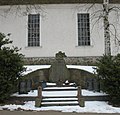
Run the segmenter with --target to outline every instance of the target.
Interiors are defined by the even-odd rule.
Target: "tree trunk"
[[[110,36],[109,25],[110,27],[108,16],[109,16],[108,5],[109,4],[103,4],[103,7],[104,11],[103,9],[104,13],[103,19],[104,21],[104,38],[105,42],[104,40],[105,44],[105,55],[111,55],[111,49]]]

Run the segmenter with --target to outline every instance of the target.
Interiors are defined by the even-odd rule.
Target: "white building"
[[[27,58],[41,58],[54,57],[56,52],[61,51],[65,52],[68,57],[95,57],[102,56],[104,53],[104,32],[103,21],[101,18],[98,22],[97,20],[98,16],[100,16],[102,12],[99,12],[99,10],[102,10],[102,5],[98,2],[102,0],[97,0],[98,3],[92,7],[91,6],[94,0],[87,0],[90,2],[85,4],[84,0],[48,0],[40,0],[33,3],[37,5],[33,5],[31,0],[31,2],[26,2],[29,0],[24,0],[19,3],[19,0],[14,2],[7,1],[1,1],[0,3],[1,4],[0,9],[0,32],[4,33],[6,34],[11,33],[10,39],[14,40],[13,41],[13,45],[17,46],[22,49],[21,51],[25,56]],[[120,26],[119,15],[120,11],[118,12],[111,12],[109,16],[110,22],[116,26],[117,32],[117,36],[119,36],[120,31]],[[114,31],[115,31],[113,27],[111,27],[111,46],[112,52],[111,50],[112,55],[117,55],[115,54],[120,53],[120,46],[119,46],[117,41],[114,40]],[[32,4],[32,5],[27,5],[27,6],[24,4]],[[109,4],[113,6],[117,4]],[[110,3],[114,1],[115,0],[111,0]],[[117,3],[117,0],[114,2]],[[119,1],[118,6],[120,2]],[[116,44],[114,43],[117,42]]]

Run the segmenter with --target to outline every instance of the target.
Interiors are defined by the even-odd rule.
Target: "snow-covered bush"
[[[0,33],[0,102],[5,100],[4,99],[10,98],[9,97],[13,92],[16,88],[17,87],[18,79],[21,75],[21,72],[24,70],[23,65],[23,55],[18,53],[19,49],[16,47],[12,47],[14,48],[7,47],[7,44],[9,44],[13,42],[8,39],[10,38],[8,38],[2,33]]]
[[[119,55],[112,57],[114,56],[109,55],[109,56],[104,55],[99,61],[97,65],[98,66],[97,70],[98,74],[99,75],[101,80],[103,84],[103,88],[104,92],[107,92],[105,93],[109,94],[109,103],[115,106],[120,106],[120,54],[117,54]]]

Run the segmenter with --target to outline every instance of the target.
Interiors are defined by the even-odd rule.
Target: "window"
[[[78,46],[89,46],[90,44],[90,28],[89,15],[88,13],[84,14],[78,14]]]
[[[28,45],[29,47],[36,46],[40,46],[40,15],[38,14],[29,14],[28,17]]]

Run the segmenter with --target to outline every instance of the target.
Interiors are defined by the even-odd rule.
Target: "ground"
[[[115,114],[111,113],[107,114],[101,113],[103,114],[98,113],[100,114],[94,113],[78,113],[72,112],[74,113],[65,112],[65,113],[57,111],[43,111],[39,112],[33,111],[0,111],[0,115],[49,115],[47,114],[54,115],[119,115],[119,113],[113,113]]]

